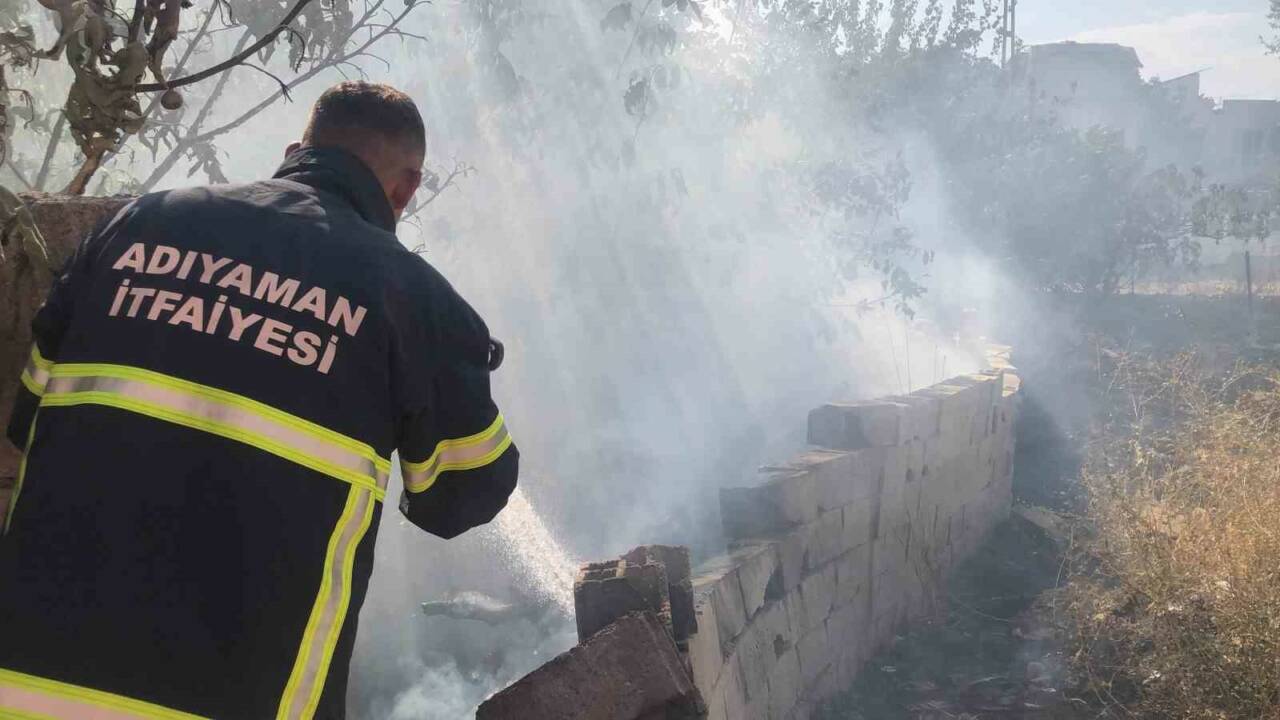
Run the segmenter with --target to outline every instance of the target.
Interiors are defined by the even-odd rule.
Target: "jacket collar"
[[[292,180],[337,195],[345,200],[367,221],[394,234],[396,226],[394,213],[375,174],[354,154],[338,148],[309,146],[300,148],[287,155],[284,162],[272,178]]]

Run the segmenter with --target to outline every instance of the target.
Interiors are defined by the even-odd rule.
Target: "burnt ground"
[[[818,716],[822,720],[941,720],[993,718],[1023,718],[1035,720],[1063,720],[1098,716],[1081,701],[1071,699],[1063,653],[1051,623],[1053,609],[1044,595],[1060,581],[1061,551],[1051,538],[1037,526],[1016,513],[996,530],[983,548],[957,570],[950,584],[947,607],[934,620],[918,625],[867,663],[853,687],[827,705]]]

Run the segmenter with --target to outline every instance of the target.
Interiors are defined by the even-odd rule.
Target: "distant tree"
[[[1270,0],[1270,4],[1268,16],[1269,25],[1276,34],[1269,39],[1265,38],[1262,39],[1263,43],[1271,54],[1280,54],[1280,0]]]
[[[366,0],[357,9],[350,0],[211,0],[198,12],[185,0],[136,0],[127,14],[109,0],[38,0],[39,5],[11,1],[0,7],[0,148],[6,168],[24,189],[45,189],[50,184],[61,143],[67,137],[74,141],[78,158],[64,192],[81,195],[103,164],[123,151],[133,137],[157,158],[149,175],[120,182],[120,190],[150,190],[178,161],[187,160],[192,172],[203,171],[212,182],[224,180],[214,139],[250,119],[304,81],[330,68],[360,71],[354,63],[385,39],[410,37],[399,28],[404,18],[423,2],[416,0],[393,4],[383,0]],[[269,75],[278,89],[257,102],[246,102],[246,109],[231,121],[208,127],[210,112],[221,99],[233,68],[244,67]],[[241,33],[226,57],[211,60],[213,34],[229,30]],[[14,152],[14,132],[19,129],[43,138],[29,144],[26,152]],[[54,37],[43,42],[38,39],[39,13],[52,14]],[[267,67],[282,44],[288,49],[280,59],[291,76],[285,81]],[[69,73],[52,74],[54,67],[41,67],[44,60],[63,60]],[[205,79],[213,82],[208,94],[186,92]],[[65,81],[65,101],[56,101],[52,93]],[[187,69],[201,59],[208,64],[194,71]],[[170,48],[182,50],[172,62]],[[193,108],[185,94],[199,100]]]

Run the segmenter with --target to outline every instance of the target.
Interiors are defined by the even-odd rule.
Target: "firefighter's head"
[[[301,146],[338,147],[357,155],[377,176],[398,220],[422,182],[422,170],[425,159],[425,128],[420,114],[412,99],[402,92],[387,85],[355,81],[339,83],[325,91],[315,103],[301,142],[290,144],[288,153]]]

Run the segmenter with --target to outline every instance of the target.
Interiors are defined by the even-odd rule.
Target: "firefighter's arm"
[[[22,373],[7,431],[8,439],[20,449],[25,450],[31,425],[64,336],[70,324],[75,305],[89,271],[90,256],[100,234],[100,228],[83,240],[60,274],[54,281],[43,305],[39,308],[32,321],[33,343],[24,369]]]
[[[430,401],[403,420],[399,450],[405,490],[400,503],[401,512],[417,526],[437,536],[449,539],[495,518],[516,486],[519,455],[499,410],[491,397],[489,380],[491,345],[484,324],[468,308],[461,332],[445,333],[442,357],[431,380]]]

